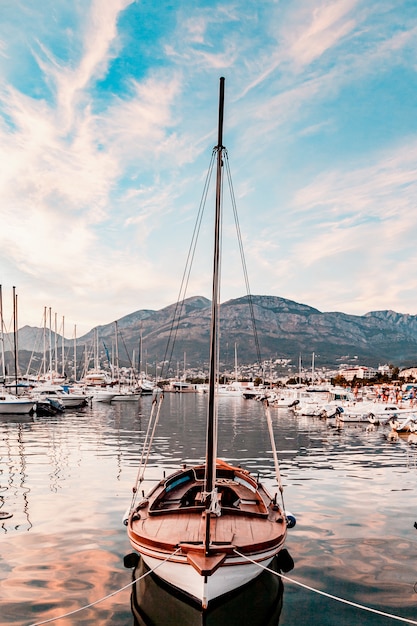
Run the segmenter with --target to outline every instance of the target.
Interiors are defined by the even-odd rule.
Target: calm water
[[[123,557],[131,551],[122,521],[136,477],[138,455],[148,421],[151,398],[144,398],[137,402],[98,404],[54,418],[0,418],[0,511],[13,513],[13,517],[1,522],[0,582],[0,625],[26,626],[46,621],[97,601],[130,584],[133,572],[123,566]],[[287,545],[296,566],[287,576],[306,585],[378,610],[417,621],[417,532],[413,525],[417,518],[417,451],[404,440],[389,442],[385,428],[349,425],[339,430],[324,421],[294,416],[283,410],[272,409],[286,506],[297,518],[297,526],[289,531]],[[94,606],[51,623],[63,624],[128,625],[140,624],[173,625],[211,624],[292,625],[381,625],[397,623],[390,618],[361,611],[285,581],[283,593],[276,576],[262,576],[255,585],[217,608],[203,621],[196,610],[177,600],[148,576],[132,590],[131,586]],[[196,462],[204,456],[205,396],[190,394],[167,394],[151,460],[151,474],[159,479],[161,468],[174,469],[183,461]],[[267,484],[274,486],[274,468],[262,406],[257,402],[223,397],[220,404],[220,456],[258,472]]]

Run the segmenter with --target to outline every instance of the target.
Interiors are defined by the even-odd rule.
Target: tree
[[[339,374],[337,375],[331,379],[331,383],[335,386],[347,387],[348,383],[344,376],[343,376]]]

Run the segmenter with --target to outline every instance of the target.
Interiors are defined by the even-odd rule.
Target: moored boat
[[[77,390],[69,391],[69,388],[65,389],[64,386],[44,384],[34,387],[32,390],[32,395],[36,400],[55,399],[66,408],[74,409],[75,408],[79,408],[87,405],[89,401],[90,397],[87,393]]]
[[[37,416],[54,416],[63,413],[65,410],[65,406],[56,399],[44,397],[43,399],[39,398],[36,402],[35,412]]]
[[[136,582],[132,585],[131,606],[135,621],[135,626],[146,626],[172,623],[172,616],[175,616],[175,624],[182,624],[186,626],[228,626],[239,623],[254,626],[277,626],[282,609],[284,588],[280,575],[280,564],[277,558],[272,562],[267,571],[262,572],[257,578],[234,593],[222,597],[209,610],[204,612],[184,594],[180,594],[171,587],[163,583],[160,578],[150,575],[150,571],[142,559],[133,559],[134,555],[125,556],[125,567],[133,567],[133,577]]]
[[[0,392],[0,414],[29,414],[34,412],[35,408],[35,402],[31,399],[26,397],[16,396],[12,394],[4,392]]]
[[[150,436],[145,442],[130,508],[125,517],[128,537],[133,548],[138,551],[146,565],[158,576],[174,587],[189,595],[205,610],[214,599],[240,588],[261,574],[263,567],[268,566],[283,549],[290,520],[283,503],[278,501],[278,493],[271,495],[265,486],[247,470],[217,458],[218,420],[219,340],[218,325],[221,209],[222,187],[222,169],[225,150],[222,143],[224,83],[223,77],[220,84],[218,145],[215,147],[217,170],[210,347],[209,382],[207,397],[206,453],[204,462],[194,465],[184,465],[176,471],[158,482],[148,494],[137,501],[138,488],[143,479],[147,461],[164,394],[154,394],[148,429]],[[280,480],[277,456],[268,404],[264,403],[271,441],[278,489],[282,497],[283,488]]]
[[[104,388],[94,387],[85,387],[86,394],[90,396],[92,401],[97,402],[103,402],[110,403],[117,394],[116,390],[109,390]]]

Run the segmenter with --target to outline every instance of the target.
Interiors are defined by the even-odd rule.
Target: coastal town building
[[[369,379],[373,378],[377,375],[378,371],[372,367],[360,366],[350,367],[344,368],[339,370],[339,375],[343,376],[346,381],[352,381],[354,378],[359,379]]]

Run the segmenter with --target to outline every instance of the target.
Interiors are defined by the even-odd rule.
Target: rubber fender
[[[124,567],[128,569],[136,568],[139,562],[140,556],[136,553],[131,553],[127,555],[126,555],[123,560],[124,564]]]
[[[277,565],[280,570],[285,573],[291,571],[294,567],[294,562],[290,554],[286,548],[284,548],[277,554]]]
[[[286,514],[287,528],[293,528],[296,524],[296,520],[295,516],[288,512]]]

